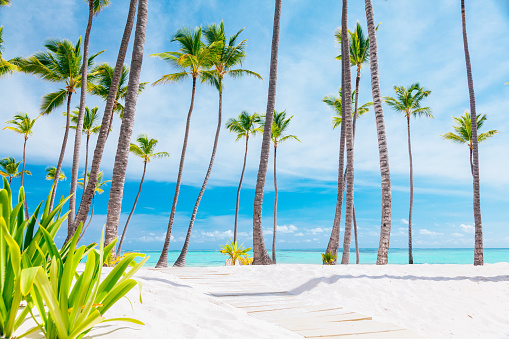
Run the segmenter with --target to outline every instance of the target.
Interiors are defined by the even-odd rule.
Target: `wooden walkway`
[[[191,286],[246,312],[256,318],[273,323],[301,335],[306,338],[383,339],[416,339],[422,337],[408,330],[392,324],[375,321],[368,316],[346,310],[335,304],[318,304],[303,297],[269,287],[258,282],[246,281],[235,274],[235,270],[221,270],[217,268],[175,268],[170,271]]]

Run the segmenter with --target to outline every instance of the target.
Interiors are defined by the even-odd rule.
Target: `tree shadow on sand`
[[[376,280],[385,279],[417,281],[434,281],[438,282],[443,281],[461,281],[468,280],[479,283],[486,282],[496,282],[509,281],[509,275],[502,275],[489,277],[479,276],[474,276],[470,277],[466,276],[444,277],[433,277],[409,275],[401,276],[384,274],[386,275],[335,275],[328,277],[324,277],[314,278],[299,286],[288,291],[293,294],[301,294],[311,290],[321,283],[332,284],[344,279],[355,279],[364,278]]]

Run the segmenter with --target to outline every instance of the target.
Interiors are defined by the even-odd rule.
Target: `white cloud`
[[[474,233],[475,229],[476,228],[472,225],[461,224],[460,226],[459,224],[459,227],[463,232],[468,233]]]
[[[465,234],[457,233],[452,233],[451,236],[456,237],[463,237],[464,235]]]
[[[409,223],[410,222],[406,219],[404,218],[403,217],[400,221],[404,224],[408,225]]]
[[[222,232],[218,231],[208,232],[203,232],[203,230],[200,234],[205,237],[215,239],[219,239],[232,238],[233,236],[233,231],[229,230]]]
[[[287,226],[286,225],[280,226],[278,224],[277,228],[277,232],[284,233],[292,233],[296,231],[297,231],[298,228],[292,224]]]
[[[434,236],[443,235],[443,233],[439,233],[439,232],[432,231],[425,229],[420,229],[419,232],[421,235],[425,235]]]
[[[299,232],[294,235],[300,237],[304,236],[305,235],[301,232]]]
[[[317,228],[313,228],[309,230],[310,233],[315,234],[322,233],[326,231],[326,228],[318,227]]]

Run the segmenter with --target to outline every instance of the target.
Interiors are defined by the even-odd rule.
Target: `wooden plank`
[[[297,323],[292,327],[285,327],[290,330],[309,338],[328,336],[341,336],[357,334],[367,334],[400,330],[403,329],[398,326],[391,324],[378,322],[370,320],[360,320],[358,321],[339,322],[321,323],[317,322],[314,326],[301,325]]]

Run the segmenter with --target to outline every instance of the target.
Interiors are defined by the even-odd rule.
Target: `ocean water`
[[[460,249],[456,248],[452,249],[443,248],[437,249],[422,249],[418,248],[413,250],[414,264],[473,264],[474,249]],[[277,262],[280,264],[322,264],[321,257],[322,250],[314,249],[316,250],[277,250]],[[217,250],[201,250],[197,251],[189,251],[186,258],[186,266],[223,266],[225,261],[226,257]],[[509,248],[484,248],[484,263],[509,262]],[[395,248],[389,250],[389,264],[408,264],[408,250]],[[377,249],[360,248],[360,264],[376,264]],[[150,256],[146,266],[153,268],[159,259],[160,251],[144,251],[140,252]],[[168,257],[168,265],[171,266],[177,258],[180,252],[178,251],[170,251]],[[355,251],[350,252],[350,263],[355,264]]]

